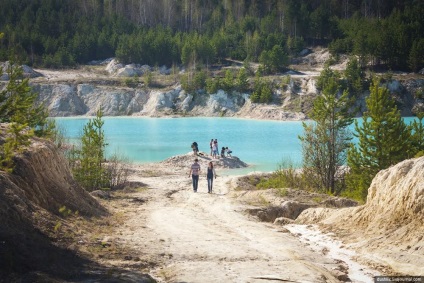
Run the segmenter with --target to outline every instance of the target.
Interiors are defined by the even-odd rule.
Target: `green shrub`
[[[299,188],[303,187],[303,180],[302,175],[297,172],[295,166],[291,160],[283,160],[281,164],[279,165],[279,169],[274,172],[269,178],[264,178],[260,180],[256,187],[262,189],[274,188],[278,189],[285,188]],[[282,193],[284,192],[279,192]]]

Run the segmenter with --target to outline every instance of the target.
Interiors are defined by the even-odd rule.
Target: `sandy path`
[[[159,177],[136,177],[132,179],[148,184],[149,190],[138,193],[133,197],[147,198],[148,202],[127,207],[125,213],[128,218],[124,225],[119,228],[119,241],[133,248],[143,260],[149,259],[159,265],[149,272],[160,281],[167,282],[268,282],[340,282],[328,271],[337,268],[337,263],[318,252],[314,252],[281,227],[255,221],[243,213],[244,208],[227,195],[229,184],[231,177],[219,177],[215,181],[213,194],[207,194],[206,178],[201,177],[199,184],[199,193],[194,193],[191,189],[191,178],[179,174]]]

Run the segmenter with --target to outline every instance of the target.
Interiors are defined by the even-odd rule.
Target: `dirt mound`
[[[237,157],[234,156],[230,157],[222,157],[218,159],[214,159],[206,154],[201,152],[197,157],[190,153],[184,155],[180,155],[174,156],[163,161],[160,163],[172,167],[176,167],[181,169],[183,168],[188,170],[193,163],[195,158],[197,158],[199,163],[201,166],[203,172],[206,172],[206,168],[208,167],[208,163],[212,161],[214,165],[215,169],[226,168],[230,169],[235,168],[245,168],[249,165],[242,161]]]
[[[87,261],[81,260],[75,260],[77,255],[52,243],[50,238],[44,231],[54,231],[54,226],[60,219],[59,209],[65,206],[73,212],[78,211],[81,216],[97,216],[107,214],[106,210],[92,197],[78,185],[74,181],[64,158],[51,142],[34,138],[29,148],[21,154],[14,157],[15,168],[12,174],[0,170],[0,257],[3,264],[0,265],[0,278],[13,278],[13,274],[19,274],[20,279],[23,274],[34,272],[47,273],[54,277],[60,277],[71,267],[80,270]],[[0,144],[4,142],[4,134],[7,128],[6,124],[0,124]],[[28,281],[38,281],[30,276]]]
[[[365,205],[353,208],[347,208],[339,210],[321,209],[308,209],[299,216],[296,222],[305,223],[313,223],[319,220],[330,230],[336,231],[341,235],[345,235],[344,239],[349,242],[354,243],[359,250],[365,252],[373,251],[374,259],[391,267],[395,273],[422,275],[422,271],[417,271],[416,266],[424,266],[424,243],[423,239],[424,231],[424,157],[415,159],[406,160],[388,169],[380,171],[374,179],[368,191],[367,201]],[[358,239],[366,240],[358,243]]]

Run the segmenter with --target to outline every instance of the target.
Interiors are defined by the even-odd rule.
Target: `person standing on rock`
[[[193,150],[193,154],[197,156],[199,151],[197,142],[193,142],[191,146],[192,150]]]
[[[198,187],[199,175],[201,168],[200,169],[200,164],[198,163],[198,159],[196,158],[191,166],[189,174],[189,178],[190,176],[192,177],[193,189],[194,192],[197,192]]]
[[[215,140],[211,139],[210,144],[210,155],[213,156],[213,141]]]
[[[212,147],[213,154],[212,156],[215,160],[217,157],[218,153],[218,149],[217,145],[218,146],[216,141],[214,141]]]
[[[213,164],[213,162],[209,162],[207,170],[207,175],[208,189],[208,193],[212,193],[213,183],[213,179],[215,178],[216,180],[216,175],[217,177]]]

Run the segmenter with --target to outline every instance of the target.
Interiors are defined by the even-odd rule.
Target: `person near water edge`
[[[210,155],[213,156],[213,141],[215,140],[211,139],[210,144]]]

